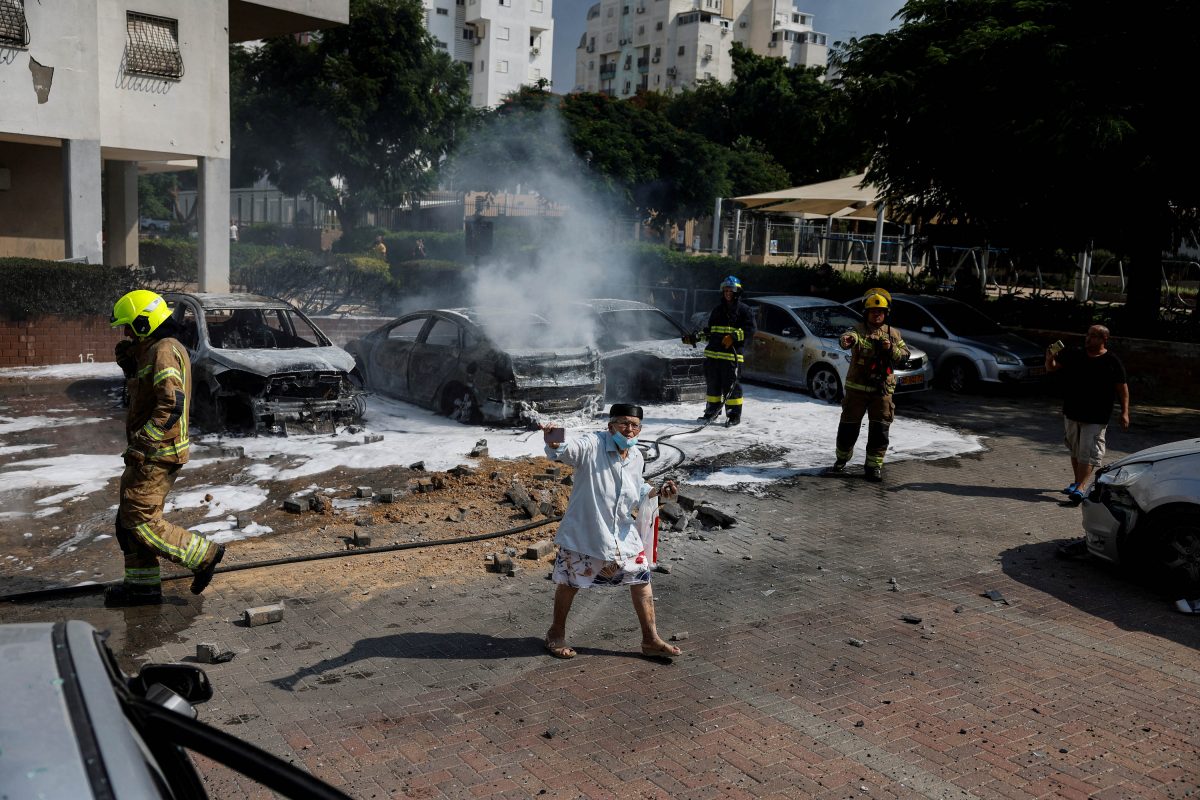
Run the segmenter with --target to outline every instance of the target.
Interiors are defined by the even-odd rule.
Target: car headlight
[[[1138,462],[1124,465],[1110,472],[1105,472],[1097,477],[1096,483],[1113,487],[1128,487],[1153,469],[1153,462]]]
[[[1021,363],[1019,358],[1005,351],[994,351],[992,354],[998,364],[1007,365],[1020,365]]]

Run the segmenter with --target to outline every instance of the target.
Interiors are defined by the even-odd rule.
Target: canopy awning
[[[854,176],[776,191],[738,197],[733,199],[745,207],[766,212],[800,212],[825,216],[844,216],[852,214],[857,218],[865,218],[863,211],[869,206],[873,206],[877,198],[877,191],[865,185],[865,173]],[[876,217],[876,209],[871,209],[870,218]]]

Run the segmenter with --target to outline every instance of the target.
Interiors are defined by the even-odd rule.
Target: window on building
[[[682,56],[686,54],[685,53],[686,48],[683,44],[678,47],[678,56]]]
[[[662,31],[663,29],[663,23],[664,22],[660,21],[656,23],[656,31]]]
[[[644,35],[645,31],[645,27],[644,25],[640,25],[639,24],[637,33],[640,36]]]
[[[435,46],[442,49],[448,49],[448,44],[440,39],[434,39]]]
[[[510,38],[510,28],[503,26],[497,26],[496,33],[496,39],[502,41],[508,41]]]
[[[588,65],[588,69],[590,70],[594,70],[595,64],[594,60],[589,60]]]
[[[462,63],[469,75],[473,69],[473,61],[463,61],[459,63]]]
[[[704,45],[703,58],[711,58],[713,55],[713,45],[709,44]]]
[[[501,73],[508,73],[509,69],[509,62],[506,60],[502,60],[497,62],[496,72]]]
[[[463,28],[462,31],[462,39],[470,41],[475,38],[474,34],[474,30],[470,28]]]
[[[614,16],[614,8],[610,6],[607,10],[607,17],[611,17],[610,18]]]
[[[439,8],[436,8],[437,15],[448,16],[449,12],[447,8]]]
[[[623,91],[624,94],[629,94],[631,90],[631,85],[630,81],[625,81]]]
[[[624,69],[628,70],[631,68],[632,60],[632,55],[626,55],[624,65]]]
[[[533,13],[544,13],[544,4],[543,0],[532,0],[530,8]]]
[[[624,6],[623,7],[623,15],[628,15],[630,10],[630,8],[628,5]]]
[[[653,55],[656,59],[661,57],[661,48],[659,47],[655,47],[654,50]]]
[[[181,79],[185,71],[179,48],[177,20],[131,12],[127,12],[127,38],[125,52],[125,73],[136,75],[143,75],[176,80]]]
[[[479,65],[479,71],[481,72],[485,71],[486,67],[486,63],[484,60],[480,60]]]
[[[610,32],[606,34],[606,43],[612,44],[611,43],[613,40],[613,34],[614,33]]]
[[[500,6],[511,7],[512,3],[512,0],[498,0],[498,3]]]
[[[28,25],[25,17],[23,0],[0,0],[0,45],[9,47],[26,48],[30,42]]]

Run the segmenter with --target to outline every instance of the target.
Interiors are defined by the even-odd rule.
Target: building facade
[[[230,122],[228,44],[348,23],[348,0],[136,0],[57,0],[53,3],[0,0],[0,256],[77,260],[88,263],[137,264],[138,221],[137,180],[139,173],[192,168],[199,172],[200,288],[216,291],[228,289],[230,197]]]
[[[532,85],[543,79],[550,81],[553,50],[552,0],[424,0],[428,28],[438,47],[466,66],[471,80],[472,105],[481,109],[498,105],[504,96],[525,85]]]
[[[622,98],[644,91],[669,91],[694,85],[698,81],[709,77],[724,82],[733,78],[731,47],[737,41],[759,55],[784,58],[792,66],[825,66],[828,53],[827,35],[814,30],[812,15],[798,11],[789,0],[602,0],[587,10],[587,29],[577,46],[575,91],[600,92]]]

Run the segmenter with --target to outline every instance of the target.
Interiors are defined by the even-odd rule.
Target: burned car
[[[346,345],[370,389],[435,411],[465,423],[533,421],[539,414],[596,410],[599,406],[604,379],[597,349],[573,340],[542,316],[528,312],[465,308],[416,311],[398,318]]]
[[[365,398],[352,356],[332,343],[318,327],[301,312],[284,300],[249,294],[184,293],[170,292],[162,294],[171,306],[178,337],[188,350],[193,370],[192,422],[205,430],[223,429],[251,433],[330,432],[338,425],[358,422],[365,409]]]
[[[645,403],[702,400],[706,393],[703,351],[682,343],[687,331],[662,310],[642,302],[614,299],[592,299],[578,304],[582,313],[591,318],[604,369],[606,401]]]

